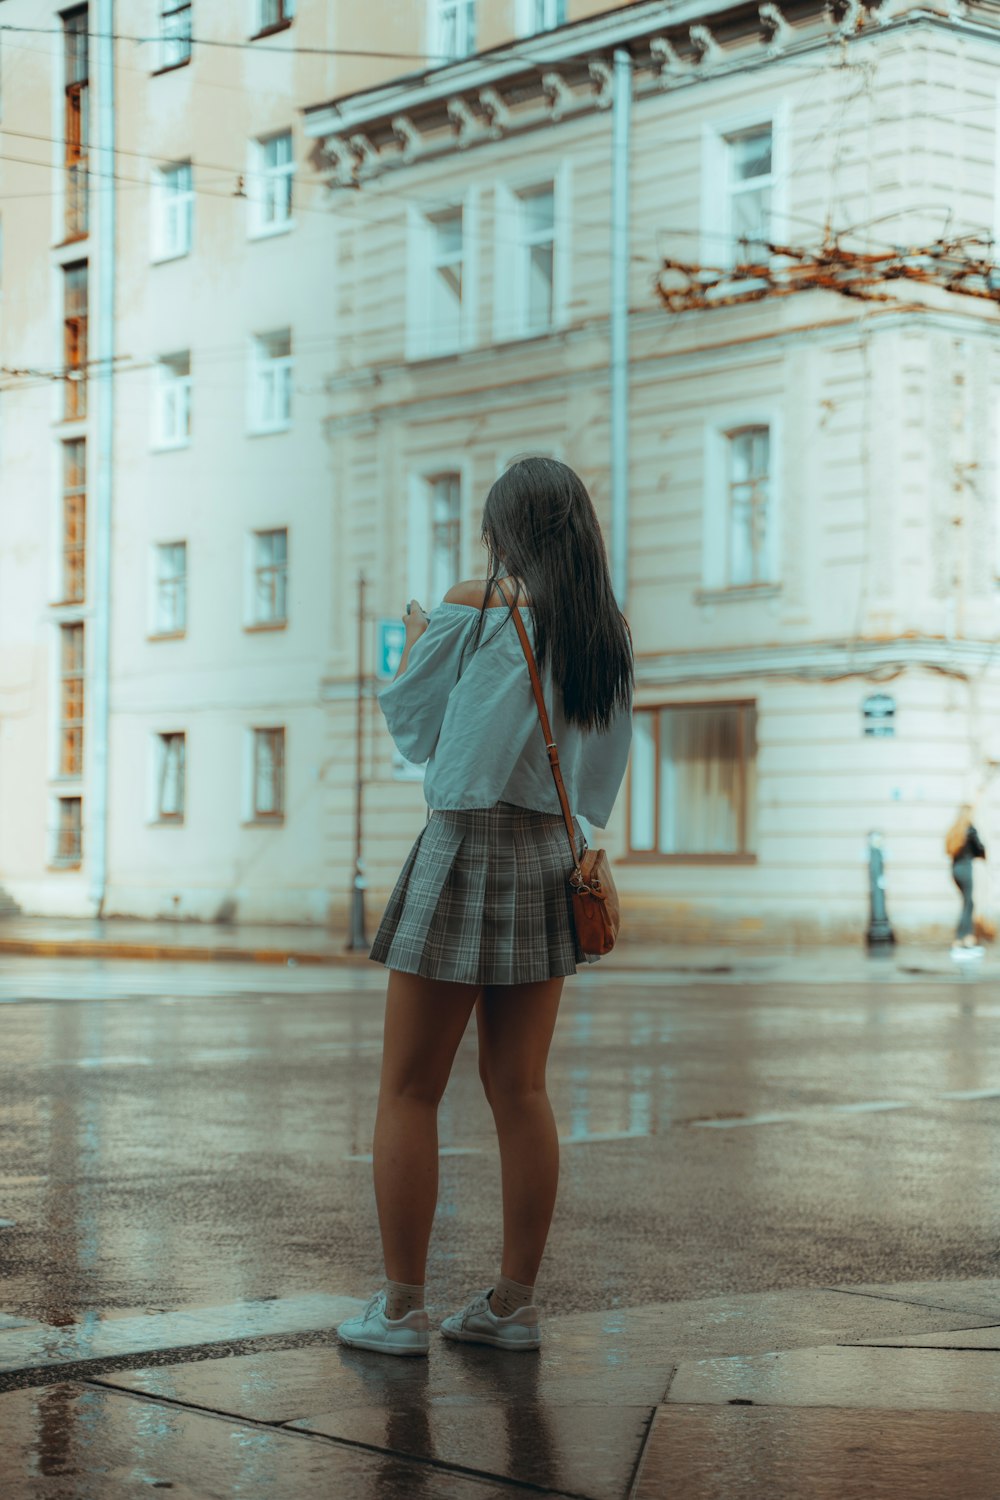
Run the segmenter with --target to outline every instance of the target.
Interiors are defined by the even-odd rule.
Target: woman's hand
[[[429,618],[417,600],[411,598],[402,617],[405,629],[408,644],[417,639],[428,628]]]

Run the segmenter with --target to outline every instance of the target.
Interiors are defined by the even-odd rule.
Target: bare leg
[[[533,1287],[542,1259],[557,1196],[559,1168],[558,1132],[546,1089],[545,1069],[564,981],[563,976],[519,986],[487,986],[477,1008],[480,1052],[480,1073],[497,1128],[501,1159],[504,1229],[501,1273],[511,1279]]]
[[[438,1192],[438,1155],[437,1110],[449,1077],[455,1055],[480,991],[479,987],[432,980],[400,971],[390,970],[387,992],[380,1087],[373,1141],[373,1178],[387,1279],[419,1286],[425,1282],[427,1254]]]

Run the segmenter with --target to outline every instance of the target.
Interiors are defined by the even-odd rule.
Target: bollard
[[[874,831],[869,834],[868,849],[870,916],[867,934],[867,946],[870,950],[887,951],[895,944],[895,936],[887,915],[885,897],[884,866],[881,834]]]

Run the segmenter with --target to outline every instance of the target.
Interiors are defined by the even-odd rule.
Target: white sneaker
[[[415,1309],[398,1319],[389,1319],[386,1315],[387,1295],[384,1289],[372,1295],[361,1313],[342,1321],[336,1328],[337,1339],[349,1346],[404,1356],[427,1355],[429,1351],[430,1335],[429,1317],[425,1309]]]
[[[520,1308],[506,1317],[496,1315],[489,1306],[488,1298],[494,1288],[490,1287],[470,1300],[464,1309],[443,1319],[440,1325],[441,1335],[454,1340],[486,1344],[501,1348],[524,1350],[537,1350],[541,1344],[538,1310],[534,1305]]]

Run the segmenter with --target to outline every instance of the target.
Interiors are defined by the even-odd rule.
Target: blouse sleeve
[[[429,759],[436,745],[450,694],[461,674],[462,650],[478,617],[474,610],[440,609],[431,612],[428,626],[411,647],[406,669],[402,675],[379,690],[377,696],[391,736],[401,753],[410,761],[419,764]]]

